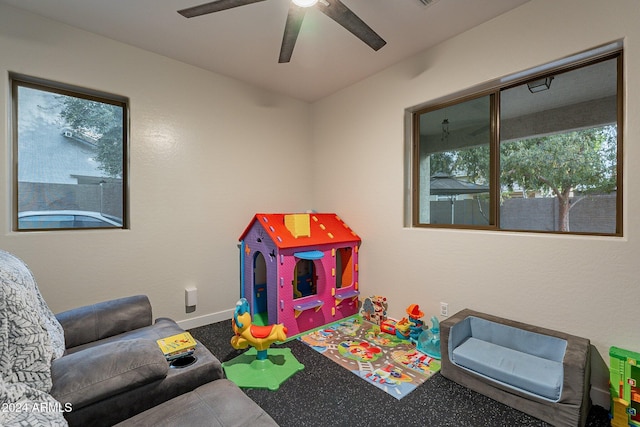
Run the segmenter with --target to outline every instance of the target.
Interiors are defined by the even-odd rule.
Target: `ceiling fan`
[[[314,6],[353,34],[377,52],[382,47],[387,43],[351,10],[339,0],[292,0],[288,13],[279,58],[279,63],[289,63],[307,8]],[[266,0],[217,0],[177,11],[186,18],[190,18],[233,8],[263,1]]]

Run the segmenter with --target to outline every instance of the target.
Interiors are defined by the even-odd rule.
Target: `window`
[[[302,259],[297,261],[294,272],[294,279],[292,283],[294,295],[294,299],[302,298],[313,295],[317,295],[317,277],[313,260]]]
[[[14,229],[18,231],[64,229],[111,228],[126,228],[127,100],[123,98],[19,75],[12,74],[13,117],[14,199]]]
[[[474,226],[487,225],[492,222],[488,215],[490,195],[488,181],[490,174],[490,129],[492,94],[468,100],[464,102],[428,110],[418,116],[419,137],[417,142],[419,159],[421,197],[417,201],[419,224],[442,224]]]
[[[493,229],[501,230],[610,235],[621,235],[622,225],[621,164],[621,87],[622,51],[618,48],[601,55],[594,55],[561,65],[549,66],[542,72],[530,73],[528,77],[502,79],[503,83],[477,94],[423,108],[412,113],[413,127],[413,174],[412,221],[414,226]]]
[[[338,248],[336,252],[336,273],[335,277],[336,281],[336,289],[345,288],[351,286],[353,283],[353,266],[352,247],[345,247],[343,248]]]

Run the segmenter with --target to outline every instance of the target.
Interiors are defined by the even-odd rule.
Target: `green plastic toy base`
[[[222,364],[226,377],[237,385],[242,388],[266,388],[273,391],[278,390],[281,384],[297,372],[304,369],[304,365],[299,362],[291,352],[290,348],[276,348],[267,350],[267,358],[264,360],[257,360],[257,350],[252,347],[244,353]]]

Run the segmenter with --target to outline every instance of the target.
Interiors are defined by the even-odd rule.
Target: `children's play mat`
[[[440,370],[440,361],[417,351],[415,346],[409,341],[401,339],[381,331],[379,326],[364,320],[359,316],[354,316],[328,325],[320,329],[297,338],[301,341],[360,377],[398,399],[403,398],[435,373]]]

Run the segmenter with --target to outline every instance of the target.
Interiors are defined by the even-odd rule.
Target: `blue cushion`
[[[466,320],[470,321],[468,335],[469,336],[492,343],[497,345],[558,362],[562,362],[566,351],[567,344],[566,340],[548,335],[541,334],[502,324],[473,316],[469,316]]]
[[[561,362],[546,359],[471,337],[455,348],[452,353],[452,362],[494,380],[553,401],[558,401],[562,390],[563,378],[563,366]]]

